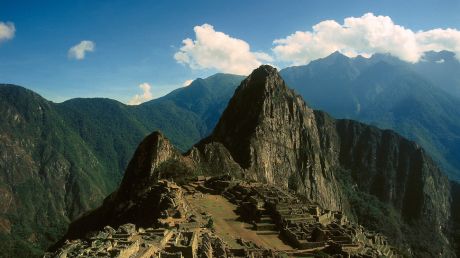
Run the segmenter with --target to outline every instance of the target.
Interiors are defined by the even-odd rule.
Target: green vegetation
[[[458,70],[460,63],[453,58],[446,57],[446,53],[441,53],[442,57],[429,57],[433,60],[439,60],[445,58],[450,61],[440,66],[435,62],[421,62],[417,64],[406,63],[391,56],[378,54],[369,59],[361,58],[352,59],[336,53],[328,57],[314,61],[305,66],[291,67],[280,71],[283,78],[289,86],[293,88],[314,108],[328,112],[336,118],[344,118],[353,119],[377,126],[383,129],[392,129],[407,138],[416,141],[433,157],[452,180],[460,181],[460,123],[460,101],[458,91],[453,92],[453,88],[459,88]]]
[[[10,203],[7,207],[0,206],[0,223],[7,222],[11,224],[11,232],[0,231],[0,248],[3,252],[0,256],[36,256],[63,234],[69,222],[84,212],[97,206],[105,196],[115,189],[138,143],[148,134],[155,130],[161,130],[178,149],[184,151],[211,132],[237,86],[243,77],[233,75],[217,74],[208,78],[195,80],[190,86],[179,89],[161,98],[136,106],[128,106],[116,101],[107,99],[74,99],[58,104],[47,101],[31,91],[12,85],[0,85],[0,203]],[[370,59],[349,59],[337,53],[328,58],[312,62],[307,66],[286,69],[281,72],[288,85],[293,87],[315,108],[323,109],[338,117],[356,119],[385,128],[390,128],[422,145],[454,180],[460,180],[460,108],[460,100],[437,88],[414,68],[391,57],[378,55]],[[408,243],[417,245],[428,254],[439,254],[439,250],[431,247],[438,239],[430,239],[431,235],[423,230],[423,225],[413,226],[414,221],[403,221],[394,208],[378,200],[375,196],[356,190],[349,172],[341,173],[344,190],[350,201],[354,218],[369,229],[379,231],[403,246]],[[166,164],[161,177],[177,178],[179,184],[197,175],[206,174],[211,168],[190,169],[183,164]],[[289,180],[290,188],[295,188],[297,183],[294,177]],[[409,232],[409,228],[421,230]]]
[[[69,221],[85,211],[99,204],[102,199],[115,185],[115,181],[111,180],[112,176],[98,163],[91,151],[80,137],[66,125],[53,107],[53,105],[34,93],[19,87],[7,85],[0,87],[0,108],[2,115],[0,119],[0,130],[3,143],[0,148],[3,157],[0,161],[0,190],[7,195],[1,197],[0,203],[10,205],[2,208],[1,219],[8,222],[11,226],[11,231],[1,232],[1,238],[6,240],[1,242],[1,249],[6,251],[1,254],[9,257],[28,253],[30,257],[37,254],[63,234]]]
[[[116,101],[105,99],[74,99],[57,104],[48,101],[33,92],[18,86],[10,85],[0,85],[0,163],[0,194],[0,204],[10,203],[9,207],[0,206],[0,223],[11,224],[11,231],[0,231],[0,257],[30,257],[39,256],[49,246],[65,233],[68,223],[86,211],[98,206],[104,197],[114,190],[122,178],[123,172],[140,141],[148,134],[156,130],[162,131],[180,150],[185,151],[211,131],[234,91],[244,77],[232,75],[218,74],[205,79],[198,79],[186,88],[179,89],[166,96],[138,106],[128,106]],[[177,167],[167,172],[164,176],[175,176],[174,173],[180,173],[186,167]]]
[[[386,204],[373,195],[359,190],[349,170],[339,170],[336,174],[349,202],[351,215],[351,219],[370,230],[384,234],[393,245],[399,248],[400,254],[405,257],[411,257],[408,246],[412,246],[413,248],[417,249],[419,253],[427,257],[435,257],[444,251],[440,247],[444,240],[435,238],[440,234],[432,234],[430,225],[425,225],[419,220],[416,219],[404,220],[391,204]]]
[[[375,196],[359,190],[354,180],[352,179],[351,172],[347,170],[340,170],[336,173],[349,202],[351,214],[353,215],[352,219],[358,223],[373,231],[379,232],[387,236],[392,242],[392,244],[401,246],[404,242],[404,237],[401,231],[402,219],[399,213],[391,206],[382,202]]]
[[[212,218],[213,217],[209,218],[205,226],[205,227],[209,229],[213,229],[214,227],[214,222]]]

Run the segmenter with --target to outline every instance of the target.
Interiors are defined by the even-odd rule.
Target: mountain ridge
[[[160,133],[153,133],[141,144],[132,160],[118,191],[109,196],[101,207],[72,223],[64,239],[78,237],[86,233],[82,228],[98,229],[108,224],[115,226],[124,223],[147,223],[140,211],[143,205],[136,201],[160,178],[182,178],[197,175],[210,175],[223,172],[233,176],[280,186],[306,196],[326,209],[341,210],[365,224],[367,219],[358,211],[360,207],[352,206],[367,195],[378,208],[376,212],[395,212],[396,223],[384,226],[394,229],[399,238],[393,240],[412,255],[453,255],[453,247],[449,245],[446,229],[450,218],[450,197],[448,180],[418,145],[389,130],[385,131],[349,120],[334,120],[325,113],[308,108],[302,98],[286,87],[276,69],[262,65],[242,82],[211,135],[198,143],[185,154],[180,155]],[[352,191],[346,180],[351,180],[351,184],[357,184],[357,190]],[[376,188],[375,183],[383,180],[383,189]],[[400,185],[397,176],[406,178]],[[419,239],[410,239],[414,232]],[[436,248],[431,245],[429,250],[426,245],[430,241]],[[244,102],[249,98],[254,101],[249,104]],[[370,222],[380,223],[371,217]],[[248,104],[240,107],[241,102]],[[240,124],[234,122],[239,119]]]
[[[300,93],[313,108],[324,110],[339,118],[353,119],[372,124],[382,128],[393,129],[405,136],[422,144],[449,175],[451,179],[458,180],[458,147],[460,115],[456,106],[460,105],[460,98],[446,92],[440,81],[435,84],[428,71],[423,71],[417,67],[422,64],[427,68],[440,65],[434,62],[423,61],[415,64],[410,64],[388,55],[377,54],[369,58],[354,58],[342,57],[346,62],[335,63],[331,58],[316,60],[308,65],[283,69],[280,73],[290,86]],[[331,65],[325,68],[320,66],[326,63]],[[454,59],[453,63],[460,63]]]
[[[122,178],[122,174],[139,141],[153,129],[160,129],[176,140],[174,144],[183,150],[209,131],[213,126],[213,115],[206,119],[207,109],[203,109],[202,116],[175,104],[178,100],[158,100],[138,106],[129,106],[114,100],[103,98],[82,98],[69,100],[62,103],[54,103],[23,87],[14,85],[0,85],[0,110],[2,114],[0,132],[0,178],[0,246],[6,255],[26,257],[39,256],[47,246],[56,241],[58,236],[62,235],[70,221],[100,204],[104,196],[113,191]],[[210,87],[221,78],[226,86],[234,81],[235,85],[241,77],[230,75],[217,75],[209,85],[208,94],[219,89]],[[23,183],[16,183],[14,174],[28,179],[28,187]],[[204,106],[210,107],[212,115],[219,110],[203,102]],[[219,100],[222,106],[226,101]]]
[[[223,83],[206,79],[197,80],[195,84],[176,90],[174,95],[181,95],[181,91],[202,88],[203,98],[199,98],[201,94],[190,94],[185,97],[166,96],[159,101],[153,100],[136,107],[129,107],[120,102],[102,98],[79,98],[59,103],[48,102],[58,114],[54,117],[62,117],[65,124],[69,123],[72,137],[79,138],[77,146],[85,146],[83,152],[90,153],[100,164],[98,170],[120,171],[109,176],[112,186],[98,193],[99,197],[90,197],[101,200],[104,195],[111,191],[120,180],[123,169],[127,166],[138,142],[153,129],[160,129],[181,152],[185,151],[197,141],[210,133],[230,98],[239,81],[243,77],[224,74],[216,74],[215,79],[224,76]],[[444,98],[445,94],[434,94],[432,103],[444,102],[448,104],[426,106],[427,98],[407,98],[386,112],[367,112],[367,117],[357,118],[382,128],[392,128],[416,141],[427,149],[434,159],[442,164],[453,163],[448,171],[455,171],[455,163],[460,144],[454,140],[458,137],[454,119],[456,108],[454,97]],[[395,69],[404,68],[407,64],[393,57],[386,55],[376,55],[371,58],[358,57],[353,60],[355,67],[350,69],[345,66],[346,72],[342,74],[341,69],[324,70],[329,73],[326,78],[338,73],[344,78],[356,78],[358,70],[366,68],[369,64],[384,63]],[[203,146],[203,150],[191,149],[190,153],[198,159],[207,160],[221,156],[230,156],[228,150],[220,143],[214,142],[210,145]],[[433,66],[443,68],[429,81],[416,79],[411,85],[418,87],[420,81],[432,87],[434,82],[447,73],[443,63],[437,63],[439,55],[434,52],[424,64],[425,70]],[[328,111],[351,109],[353,114],[357,109],[354,98],[350,92],[345,92],[336,98],[346,104],[331,108],[324,108]],[[21,93],[11,97],[11,103],[18,102],[19,114],[29,115],[26,108],[28,101],[21,101]],[[14,224],[21,224],[20,220],[12,224],[13,219],[0,216],[0,229],[14,231]],[[235,168],[236,164],[228,164],[223,161],[217,166],[221,169]],[[342,65],[353,62],[337,53]],[[314,107],[318,107],[318,102],[306,97],[306,101]],[[448,59],[448,57],[442,56],[445,60],[445,65],[458,61]],[[11,132],[9,137],[13,139],[21,139],[15,132]],[[334,80],[330,80],[330,92],[334,92]],[[20,243],[31,236],[22,233]],[[2,190],[7,198],[11,197],[10,190]],[[322,60],[311,62],[319,66],[323,65]],[[59,219],[65,227],[69,219]],[[375,118],[375,114],[384,113],[388,115]],[[38,241],[26,240],[24,246]],[[73,209],[75,214],[91,206],[83,209]],[[334,64],[333,60],[326,60],[329,66]],[[18,160],[8,159],[7,163],[18,162]],[[436,88],[424,92],[439,92]],[[45,170],[41,170],[40,178],[46,174]],[[438,135],[448,136],[441,141]],[[414,68],[415,72],[421,73],[422,69]],[[112,112],[103,112],[106,106]],[[226,85],[222,91],[218,85]],[[419,95],[423,91],[411,91]],[[302,93],[299,87],[294,87],[298,92]],[[433,115],[431,110],[440,110]],[[349,95],[352,101],[345,101]],[[109,103],[110,105],[103,105],[98,102]],[[455,176],[450,172],[451,178],[455,180]],[[416,107],[424,107],[419,112]],[[164,114],[161,110],[171,110]],[[395,114],[405,114],[395,118]],[[136,120],[148,121],[145,124]],[[205,167],[201,170],[208,170],[211,168]],[[365,112],[365,105],[360,110]],[[411,119],[409,114],[416,114]],[[379,106],[386,107],[384,102]],[[42,163],[46,166],[53,163]],[[79,179],[72,177],[73,182]],[[241,168],[240,175],[245,171]],[[11,90],[16,87],[10,85]],[[218,92],[211,92],[214,88]],[[311,71],[306,74],[315,74]],[[350,86],[341,82],[341,85]],[[13,153],[9,148],[7,152]],[[68,199],[73,199],[69,194]],[[8,182],[4,187],[8,188]]]

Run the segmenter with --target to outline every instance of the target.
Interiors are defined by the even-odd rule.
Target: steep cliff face
[[[117,187],[138,143],[153,130],[160,130],[171,139],[173,144],[181,150],[186,150],[198,140],[211,132],[232,94],[244,77],[227,74],[217,74],[208,78],[195,80],[190,86],[178,89],[160,98],[135,106],[128,106],[114,100],[99,98],[78,98],[59,103],[52,103],[33,92],[22,87],[0,83],[0,248],[5,256],[26,257],[43,253],[44,249],[62,235],[71,220],[100,204],[104,197]]]
[[[141,142],[128,166],[125,177],[123,179],[120,187],[118,191],[118,196],[125,198],[128,195],[132,195],[137,193],[137,190],[147,187],[158,180],[161,176],[159,169],[160,165],[171,159],[178,159],[181,155],[164,136],[164,135],[159,132],[154,132],[148,136]]]
[[[447,177],[439,170],[431,159],[420,146],[403,138],[390,130],[382,130],[349,120],[338,120],[336,124],[337,132],[341,140],[340,151],[340,161],[343,166],[353,171],[353,177],[361,190],[376,196],[383,202],[392,204],[401,214],[405,219],[426,219],[435,223],[440,226],[445,225],[449,218],[450,201],[449,194],[449,183]]]
[[[327,57],[310,62],[308,65],[284,68],[280,73],[288,85],[299,93],[312,108],[324,110],[337,118],[346,118],[376,125],[381,128],[392,129],[407,138],[415,141],[422,146],[425,150],[441,167],[451,180],[460,180],[460,139],[460,114],[458,93],[460,89],[460,64],[453,53],[448,52],[430,53],[425,53],[423,60],[417,63],[407,63],[390,55],[376,54],[369,58],[358,57],[349,58],[337,52]],[[435,62],[444,59],[443,63]]]
[[[111,174],[104,170],[91,150],[62,120],[52,103],[45,100],[37,94],[23,88],[11,85],[0,85],[0,247],[2,254],[11,257],[29,257],[40,254],[42,250],[61,236],[68,223],[84,211],[97,206],[109,190],[115,188],[115,183],[102,179],[110,178]]]
[[[306,196],[312,201],[319,203],[324,208],[344,211],[367,226],[378,225],[375,229],[386,233],[386,222],[390,220],[392,229],[388,233],[398,235],[401,246],[409,245],[408,254],[417,256],[432,255],[453,255],[444,231],[448,225],[450,205],[448,180],[419,146],[390,131],[385,131],[349,120],[335,120],[324,113],[310,109],[301,98],[286,86],[275,68],[268,66],[261,66],[242,82],[229,103],[213,133],[193,147],[187,154],[179,155],[161,134],[153,133],[141,143],[129,166],[119,190],[106,199],[102,207],[77,221],[70,227],[67,237],[74,237],[84,233],[83,227],[90,223],[93,230],[108,224],[131,223],[144,223],[143,216],[135,207],[142,209],[143,198],[139,198],[151,192],[151,186],[160,178],[172,178],[181,179],[199,174],[228,174],[288,188]]]
[[[301,97],[289,90],[274,67],[262,66],[252,73],[238,88],[208,141],[222,143],[230,152],[235,161],[239,163],[245,170],[244,176],[268,183],[281,185],[307,195],[311,199],[326,207],[338,210],[342,208],[341,194],[333,173],[333,168],[337,163],[337,155],[332,154],[333,148],[322,148],[313,110],[307,107]]]
[[[314,111],[322,139],[328,139],[324,142],[336,142],[339,165],[340,169],[335,172],[337,177],[341,178],[342,189],[348,190],[345,195],[350,203],[350,212],[356,215],[358,221],[375,230],[386,233],[397,241],[405,242],[411,249],[407,252],[416,256],[448,256],[453,255],[453,245],[449,243],[449,222],[451,218],[451,197],[449,181],[446,175],[442,173],[432,160],[419,145],[402,137],[391,130],[383,130],[351,120],[335,120],[325,113],[320,111]],[[350,181],[344,182],[343,177],[349,177]],[[370,204],[362,204],[369,200]],[[375,222],[381,217],[381,222]],[[374,203],[373,196],[378,202]]]
[[[421,147],[389,130],[383,130],[350,120],[335,120],[323,112],[310,109],[300,97],[287,87],[274,67],[262,66],[252,73],[238,88],[211,136],[204,142],[220,142],[230,151],[234,160],[239,163],[244,170],[244,176],[260,181],[287,187],[307,196],[324,207],[335,210],[342,210],[351,215],[358,207],[350,207],[349,197],[344,188],[357,186],[355,191],[375,197],[385,208],[396,211],[396,221],[392,221],[395,233],[401,240],[410,242],[404,235],[418,235],[423,236],[423,232],[436,232],[436,244],[443,246],[449,245],[445,235],[450,215],[450,200],[448,179],[436,166],[432,160]],[[344,171],[349,171],[352,185],[345,185],[342,179]],[[424,253],[437,254],[443,251],[443,247],[423,251]],[[406,229],[400,229],[399,223],[412,224]],[[429,227],[429,231],[410,228]],[[358,214],[357,220],[369,220]],[[415,249],[424,247],[420,245]]]
[[[154,132],[148,136],[141,142],[128,166],[123,179],[118,190],[114,192],[105,199],[102,206],[92,211],[85,214],[69,226],[68,232],[64,239],[72,239],[83,235],[88,232],[99,229],[105,225],[120,225],[129,222],[134,222],[139,225],[150,225],[160,216],[159,212],[165,195],[164,188],[156,184],[161,177],[169,177],[166,173],[179,167],[188,169],[182,161],[185,159],[160,132]],[[63,244],[61,240],[56,246]]]

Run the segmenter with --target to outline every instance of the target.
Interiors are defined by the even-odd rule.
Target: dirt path
[[[220,236],[229,244],[233,247],[237,247],[239,246],[236,242],[237,237],[245,240],[254,242],[258,245],[268,249],[287,250],[293,250],[290,246],[285,244],[279,239],[277,235],[258,235],[256,231],[252,230],[252,225],[237,220],[239,216],[235,212],[236,206],[220,195],[213,195],[205,194],[201,197],[193,198],[189,196],[187,199],[194,209],[200,212],[206,212],[212,216],[216,233]]]

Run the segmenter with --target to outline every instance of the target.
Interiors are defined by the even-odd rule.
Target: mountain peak
[[[407,225],[407,240],[411,241],[413,234],[425,234],[435,232],[436,240],[433,245],[438,247],[432,254],[439,254],[449,247],[446,236],[439,230],[447,227],[449,220],[449,191],[447,179],[417,145],[390,131],[385,131],[349,120],[335,120],[323,112],[311,110],[300,97],[287,87],[275,68],[262,65],[240,84],[212,135],[201,142],[187,154],[180,155],[163,135],[154,133],[146,138],[137,149],[129,165],[121,186],[115,193],[105,200],[103,206],[72,224],[67,235],[69,237],[84,233],[80,228],[88,224],[94,230],[108,224],[118,225],[129,222],[139,225],[150,225],[161,216],[166,218],[177,213],[161,212],[169,207],[179,207],[174,197],[171,202],[164,198],[166,192],[157,187],[161,182],[157,179],[182,179],[196,175],[213,175],[226,174],[294,191],[314,203],[329,210],[340,210],[346,215],[355,213],[359,222],[369,218],[368,214],[353,212],[370,208],[374,211],[369,225],[379,229],[387,229],[404,243],[405,239],[401,229]],[[389,219],[385,220],[388,210],[397,212]],[[431,256],[424,253],[414,253],[416,257]],[[418,242],[410,243],[412,247],[421,249]],[[423,238],[422,243],[432,243]]]
[[[282,81],[284,82],[278,72],[277,69],[269,65],[262,65],[256,69],[245,79],[237,90],[245,91],[249,88],[253,89],[255,88],[264,89],[268,87],[273,89],[275,87]]]
[[[320,60],[324,61],[322,62],[328,61],[332,63],[336,63],[342,61],[346,61],[350,59],[339,51],[336,51],[334,52],[328,56],[321,59]]]
[[[255,141],[268,142],[275,142],[285,136],[289,135],[292,130],[301,130],[300,128],[306,125],[313,117],[313,111],[307,107],[302,98],[289,89],[281,77],[276,68],[264,64],[252,72],[241,84],[237,89],[217,125],[213,133],[210,137],[212,141],[221,142],[230,152],[235,161],[240,164],[242,168],[249,168],[255,164],[262,162],[258,158],[265,153],[270,153],[270,151],[265,149],[255,150],[254,145],[263,146]]]
[[[341,51],[336,50],[336,51],[329,55],[329,57],[343,57],[347,58],[345,55],[340,52]]]
[[[150,184],[157,181],[160,176],[158,169],[160,164],[170,159],[180,156],[180,154],[173,146],[167,138],[159,131],[155,131],[146,137],[140,144],[136,150],[133,158],[130,162],[125,173],[125,175],[121,184],[119,193],[124,194],[130,194],[134,193],[132,188]]]
[[[284,81],[281,77],[276,68],[268,65],[262,65],[253,71],[246,79],[242,81],[240,85],[236,90],[234,95],[230,101],[228,106],[221,120],[225,121],[231,117],[229,116],[240,116],[239,119],[250,116],[252,121],[256,121],[259,116],[263,111],[263,104],[273,99],[274,95],[282,95],[289,94],[291,90],[288,89]]]
[[[260,66],[253,71],[252,74],[257,73],[263,72],[267,74],[267,75],[272,74],[277,74],[278,72],[276,68],[269,65],[262,65]]]

